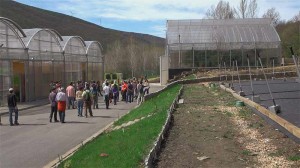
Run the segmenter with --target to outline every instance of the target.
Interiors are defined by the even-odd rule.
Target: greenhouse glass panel
[[[250,18],[248,19],[237,19],[217,20],[213,19],[185,20],[167,20],[167,26],[166,39],[167,41],[166,52],[169,59],[169,68],[174,69],[178,68],[178,69],[182,68],[186,69],[190,68],[209,67],[232,66],[232,62],[231,59],[237,59],[239,66],[247,66],[247,53],[250,58],[250,64],[253,66],[257,66],[257,55],[259,54],[265,60],[265,66],[270,66],[270,57],[276,57],[276,64],[279,64],[281,55],[280,54],[280,39],[275,29],[272,25],[270,19],[256,19]]]

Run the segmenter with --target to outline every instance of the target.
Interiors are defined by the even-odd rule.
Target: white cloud
[[[57,6],[58,10],[62,12],[66,10],[70,10],[75,13],[82,18],[98,17],[102,17],[114,19],[139,20],[137,21],[146,20],[153,20],[176,19],[186,19],[191,18],[196,19],[196,18],[200,19],[204,17],[206,10],[213,4],[217,4],[218,0],[203,1],[197,0],[138,0],[88,0],[90,1],[82,0],[64,0]]]
[[[150,21],[170,19],[200,19],[204,17],[207,10],[213,5],[217,5],[220,0],[41,0],[35,2],[41,4],[46,3],[45,8],[50,8],[53,10],[85,19],[92,18],[104,18],[139,21]],[[274,7],[279,11],[283,19],[288,19],[299,12],[299,4],[298,0],[257,0],[259,11],[259,18],[268,9]],[[237,7],[240,1],[241,0],[228,0],[232,6]],[[22,1],[29,1],[27,0],[19,0]]]
[[[164,25],[156,25],[154,26],[150,29],[154,32],[152,34],[156,36],[165,38],[166,36],[166,26]]]

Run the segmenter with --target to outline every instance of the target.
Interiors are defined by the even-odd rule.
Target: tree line
[[[130,37],[126,42],[122,42],[119,40],[107,45],[107,51],[105,55],[105,72],[118,72],[123,73],[124,77],[127,78],[135,77],[139,77],[147,75],[148,77],[151,76],[159,75],[159,57],[164,54],[164,46],[159,46],[155,44],[152,44],[137,42],[134,38]]]

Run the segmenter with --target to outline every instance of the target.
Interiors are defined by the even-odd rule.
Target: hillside
[[[165,39],[149,35],[136,33],[118,31],[102,27],[92,23],[70,16],[54,12],[33,7],[26,5],[10,0],[0,0],[0,16],[9,18],[19,24],[23,29],[32,28],[51,28],[57,30],[60,34],[64,36],[75,35],[81,36],[85,41],[94,40],[99,41],[103,45],[105,54],[106,52],[107,45],[111,44],[116,41],[121,41],[121,43],[127,43],[131,36],[138,43],[149,45],[155,45],[160,47],[164,47],[164,40]]]

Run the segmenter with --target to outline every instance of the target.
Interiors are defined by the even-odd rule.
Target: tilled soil
[[[296,167],[300,167],[300,145],[296,143],[283,134],[272,127],[258,116],[253,113],[248,107],[235,107],[236,100],[229,94],[217,89],[211,89],[201,84],[195,84],[193,85],[185,85],[182,96],[184,103],[179,105],[173,115],[173,125],[170,131],[163,149],[157,161],[156,167],[168,168],[197,167],[265,167]]]

